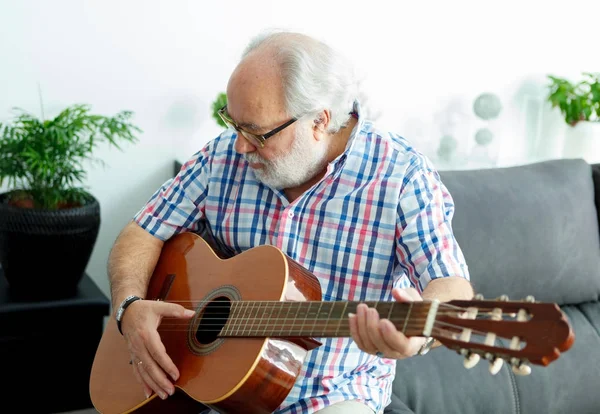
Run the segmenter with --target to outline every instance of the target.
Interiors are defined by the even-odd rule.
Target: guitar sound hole
[[[231,302],[229,298],[222,296],[220,296],[209,302],[203,311],[196,333],[196,340],[201,344],[205,345],[214,342],[225,325],[229,318],[231,307]]]

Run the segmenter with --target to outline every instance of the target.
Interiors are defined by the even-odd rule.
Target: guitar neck
[[[377,310],[381,318],[389,319],[395,326],[407,336],[430,335],[437,309],[437,302],[428,301],[407,303],[393,302],[371,302],[345,301],[325,302],[317,301],[295,302],[263,301],[233,301],[227,319],[218,337],[347,337],[351,336],[348,320],[348,313],[356,313],[358,304],[363,303]]]

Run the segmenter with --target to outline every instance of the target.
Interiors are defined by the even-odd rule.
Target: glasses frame
[[[299,119],[294,117],[285,123],[262,135],[254,134],[244,130],[236,124],[226,112],[227,105],[224,106],[218,110],[218,114],[225,124],[234,129],[238,132],[253,144],[259,146],[260,148],[264,148],[266,140],[284,129],[291,125]]]

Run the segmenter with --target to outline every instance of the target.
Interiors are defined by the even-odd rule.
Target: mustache
[[[267,163],[267,159],[266,161],[263,157],[256,153],[245,153],[244,156],[245,160],[252,163]]]

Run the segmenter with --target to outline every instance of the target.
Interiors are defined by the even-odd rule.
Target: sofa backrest
[[[504,168],[440,172],[441,177],[454,199],[456,208],[452,224],[457,239],[466,258],[474,288],[486,298],[494,298],[504,294],[514,301],[532,294],[538,301],[555,302],[561,305],[596,300],[600,297],[600,220],[596,204],[600,196],[600,190],[595,195],[592,167],[582,159],[562,159]]]

